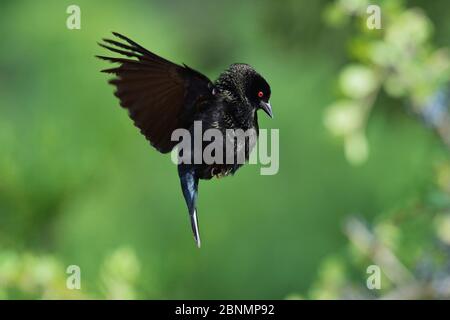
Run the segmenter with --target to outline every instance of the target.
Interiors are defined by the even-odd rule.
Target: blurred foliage
[[[450,188],[449,161],[436,166],[436,183],[424,196],[414,200],[405,207],[393,209],[381,214],[374,223],[369,225],[359,218],[355,217],[349,218],[344,228],[349,240],[348,246],[342,252],[329,256],[319,270],[319,277],[310,292],[309,299],[371,299],[375,298],[392,299],[450,299]],[[382,273],[380,289],[369,290],[365,284],[369,274],[365,272],[367,267],[374,264],[379,266]]]
[[[450,118],[448,112],[448,96],[450,76],[450,56],[448,48],[435,49],[430,41],[434,25],[420,8],[406,8],[401,0],[380,1],[372,2],[365,0],[337,0],[327,8],[325,16],[330,25],[340,26],[352,18],[358,28],[349,45],[350,56],[358,61],[345,66],[341,72],[338,81],[342,98],[331,105],[325,117],[325,125],[334,135],[343,137],[346,157],[352,164],[361,164],[368,159],[369,148],[365,133],[369,117],[381,88],[392,98],[402,98],[407,102],[409,110],[421,116],[437,130],[443,140],[450,148]],[[369,4],[378,4],[380,8],[381,22],[381,29],[369,29],[367,19],[373,13],[367,11]]]
[[[447,1],[379,1],[383,9],[383,30],[367,32],[359,0],[336,1],[236,1],[132,1],[116,0],[106,3],[78,0],[82,15],[81,30],[66,29],[66,2],[36,1],[0,1],[0,27],[3,31],[0,63],[0,298],[111,298],[192,299],[247,298],[262,299],[343,297],[342,288],[364,285],[366,265],[373,263],[370,255],[353,244],[350,229],[340,227],[350,214],[359,213],[358,224],[387,247],[417,280],[415,268],[426,262],[421,253],[430,247],[432,278],[440,279],[446,258],[441,243],[448,244],[448,150],[442,142],[448,110],[448,53],[440,48],[449,46],[450,30]],[[199,211],[203,244],[201,251],[195,247],[175,168],[169,159],[152,150],[120,109],[104,74],[98,72],[106,66],[93,56],[103,52],[95,43],[113,31],[119,31],[159,54],[179,63],[183,62],[214,78],[232,62],[249,62],[270,81],[275,119],[260,118],[260,128],[280,128],[280,172],[273,176],[259,176],[259,166],[244,166],[235,177],[200,184]],[[67,265],[81,266],[82,290],[66,290]],[[326,128],[346,141],[346,158],[323,124],[325,115]],[[382,294],[386,294],[398,284],[392,281]],[[405,109],[421,119],[405,115]],[[362,165],[354,168],[346,159]]]
[[[0,251],[0,299],[16,298],[25,299],[130,299],[137,298],[135,290],[137,277],[139,276],[139,263],[133,251],[129,248],[124,247],[118,249],[106,258],[99,273],[101,281],[100,286],[104,289],[100,292],[95,292],[96,287],[84,288],[82,284],[80,289],[69,289],[66,285],[67,278],[74,273],[67,271],[60,261],[49,255],[38,255],[31,253],[19,254],[13,251]],[[83,273],[80,271],[80,283],[83,283]]]
[[[343,68],[338,79],[339,88],[343,98],[329,106],[325,116],[325,125],[333,134],[344,138],[346,157],[352,164],[361,164],[368,160],[368,144],[365,133],[368,125],[368,119],[382,88],[391,99],[402,99],[406,105],[406,110],[418,117],[425,126],[435,129],[445,148],[450,148],[449,86],[450,76],[450,56],[447,49],[434,49],[431,43],[433,24],[423,11],[417,8],[406,8],[403,1],[378,1],[382,14],[382,30],[369,30],[365,25],[368,0],[337,0],[327,8],[325,18],[332,26],[339,26],[353,19],[359,28],[350,42],[349,48],[350,56],[356,60]],[[311,289],[308,297],[312,299],[450,299],[450,182],[448,153],[443,157],[429,158],[435,165],[433,180],[430,186],[404,204],[384,211],[375,218],[373,223],[369,224],[359,217],[350,217],[344,225],[344,231],[350,243],[342,251],[327,258],[319,270],[318,279]],[[369,275],[365,268],[373,264],[380,267],[382,274],[381,289],[369,290],[366,284]]]

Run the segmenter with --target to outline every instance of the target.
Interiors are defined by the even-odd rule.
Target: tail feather
[[[195,173],[195,172],[192,166],[179,165],[178,170],[182,189],[183,193],[189,212],[190,220],[193,233],[196,244],[200,249],[201,243],[199,231],[197,214],[196,203],[198,191],[198,178]]]
[[[201,242],[198,225],[197,212],[196,207],[191,214],[191,211],[190,213],[190,217],[192,229],[194,236],[195,241],[198,248],[202,247],[201,246]]]

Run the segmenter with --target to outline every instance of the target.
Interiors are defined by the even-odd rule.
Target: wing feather
[[[211,98],[213,85],[207,77],[185,65],[181,66],[173,63],[149,51],[130,39],[118,33],[112,34],[124,42],[107,39],[103,39],[104,43],[98,43],[101,47],[128,58],[118,57],[96,56],[100,59],[119,64],[118,67],[102,70],[102,71],[116,76],[108,82],[116,87],[115,95],[119,98],[121,106],[128,110],[130,117],[141,132],[157,150],[163,153],[170,152],[176,143],[170,140],[172,133],[175,129],[189,127],[196,111],[196,103],[201,100]]]

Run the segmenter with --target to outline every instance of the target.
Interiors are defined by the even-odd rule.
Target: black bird
[[[246,162],[257,138],[259,130],[256,110],[262,109],[272,118],[272,111],[269,101],[271,93],[270,87],[266,80],[250,66],[246,64],[233,64],[213,83],[204,75],[186,65],[177,65],[153,53],[121,34],[112,33],[121,41],[106,39],[98,45],[129,58],[121,58],[98,56],[96,57],[121,65],[101,71],[117,76],[109,82],[116,87],[115,95],[119,98],[121,106],[128,110],[130,117],[153,147],[162,153],[169,153],[179,142],[170,140],[174,129],[184,128],[194,133],[194,121],[201,121],[203,131],[212,128],[218,129],[223,133],[224,141],[228,139],[225,133],[227,129],[236,129],[249,130],[250,134],[246,139],[244,148],[233,140],[233,159],[236,159],[238,152],[244,152]],[[234,174],[242,164],[237,161],[230,163],[223,161],[207,164],[202,159],[202,163],[179,163],[178,169],[182,190],[189,212],[192,228],[197,246],[200,247],[200,240],[197,217],[196,203],[199,179],[209,179]],[[200,153],[206,147],[202,142]],[[196,152],[192,146],[192,155]],[[224,159],[227,154],[224,148]]]

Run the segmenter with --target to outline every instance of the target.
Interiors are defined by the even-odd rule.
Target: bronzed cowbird
[[[254,146],[259,130],[256,110],[262,109],[272,118],[272,111],[269,101],[271,91],[268,82],[248,64],[233,64],[213,82],[204,75],[185,65],[175,64],[153,53],[121,34],[113,33],[117,40],[103,39],[104,43],[99,43],[102,47],[126,57],[115,57],[97,56],[97,57],[120,65],[101,71],[116,75],[110,82],[116,87],[115,95],[119,98],[121,106],[128,110],[130,117],[153,147],[162,153],[169,153],[179,143],[172,136],[176,129],[183,129],[191,134],[192,143],[190,149],[182,150],[184,161],[178,161],[178,171],[182,190],[189,212],[191,224],[197,246],[200,247],[200,240],[197,217],[196,203],[199,179],[209,179],[234,174],[244,162],[248,160],[250,151]],[[214,129],[223,135],[210,140],[222,144],[211,153],[216,161],[205,161],[202,156],[198,162],[194,160],[196,153],[205,151],[207,144],[203,139],[200,146],[195,147],[195,126],[201,124],[200,134],[204,133],[209,129]],[[235,134],[230,136],[230,131],[237,130],[245,131],[244,141]],[[241,153],[245,161],[237,161]],[[223,147],[222,156],[216,151]],[[231,149],[225,147],[232,145]]]

